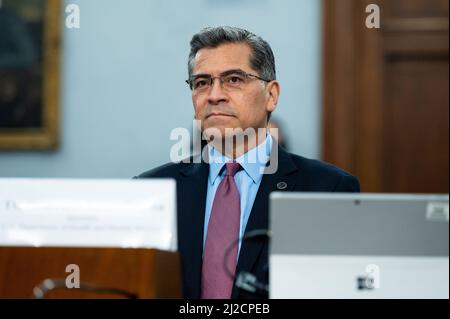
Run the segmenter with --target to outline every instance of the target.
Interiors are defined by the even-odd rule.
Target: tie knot
[[[241,166],[239,163],[235,162],[230,162],[226,163],[226,169],[225,174],[226,176],[230,176],[234,177],[236,173],[240,170]]]

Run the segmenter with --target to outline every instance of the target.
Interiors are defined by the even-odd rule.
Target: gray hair
[[[194,65],[194,60],[197,53],[200,49],[207,48],[215,48],[222,44],[229,43],[245,43],[249,45],[252,51],[250,62],[251,67],[257,71],[259,76],[267,80],[275,80],[276,78],[275,62],[274,55],[270,46],[267,42],[260,37],[244,29],[226,26],[221,26],[219,27],[209,27],[202,30],[194,35],[190,43],[191,47],[188,60],[188,71],[189,77],[191,77]]]

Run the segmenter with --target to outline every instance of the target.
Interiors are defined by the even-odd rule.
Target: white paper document
[[[152,248],[164,250],[176,251],[176,185],[174,180],[168,179],[129,180],[63,179],[0,179],[0,246],[69,247],[109,247],[132,248]]]

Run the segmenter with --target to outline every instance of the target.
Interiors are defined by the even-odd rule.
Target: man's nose
[[[221,102],[228,102],[228,96],[225,91],[220,80],[221,79],[215,78],[217,79],[214,79],[208,93],[208,102],[213,105],[218,104]]]

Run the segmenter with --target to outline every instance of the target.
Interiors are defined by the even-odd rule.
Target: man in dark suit
[[[290,154],[278,145],[267,129],[267,123],[278,102],[280,86],[276,78],[274,56],[269,44],[259,37],[243,29],[228,27],[206,28],[192,38],[188,65],[189,79],[196,120],[200,121],[200,128],[206,141],[202,156],[177,163],[171,163],[141,174],[138,178],[174,178],[177,183],[178,245],[182,260],[183,288],[185,298],[267,298],[267,290],[263,288],[268,281],[268,243],[266,238],[243,240],[238,239],[257,230],[269,229],[268,212],[268,198],[271,191],[328,192],[359,192],[359,184],[356,178],[332,165]],[[256,278],[255,290],[248,289],[248,285],[241,285],[232,279],[249,272]]]

